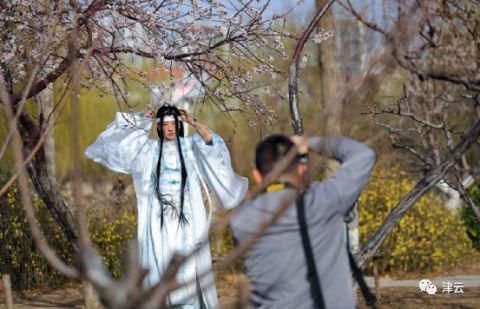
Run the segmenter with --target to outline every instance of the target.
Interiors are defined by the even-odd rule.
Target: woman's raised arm
[[[85,150],[85,155],[96,162],[101,164],[114,171],[129,174],[133,173],[141,168],[142,162],[141,155],[138,155],[143,151],[147,151],[146,147],[152,122],[152,118],[145,117],[143,113],[117,113],[114,121],[107,126],[106,130],[102,132],[95,142]]]

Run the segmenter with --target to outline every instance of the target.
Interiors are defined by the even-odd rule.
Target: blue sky
[[[372,18],[378,22],[381,22],[382,18],[382,13],[381,0],[352,0],[353,5],[359,10],[365,9],[364,12],[368,18]],[[289,18],[297,18],[299,23],[303,23],[306,24],[315,11],[315,0],[304,0],[302,4],[297,6],[292,13],[293,13]],[[297,0],[272,0],[270,5],[266,13],[268,17],[275,13],[280,13],[284,12],[290,8],[294,6]],[[344,10],[337,4],[333,4],[335,12],[342,11]]]

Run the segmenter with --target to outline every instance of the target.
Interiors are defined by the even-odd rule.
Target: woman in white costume
[[[233,208],[243,199],[249,183],[246,178],[238,176],[232,169],[229,153],[224,141],[190,116],[186,110],[179,110],[174,106],[165,104],[155,114],[150,111],[145,116],[141,113],[130,114],[118,112],[116,118],[98,138],[85,152],[86,156],[114,171],[132,175],[136,192],[138,221],[138,236],[142,266],[150,270],[143,285],[150,287],[159,282],[174,252],[187,253],[207,237],[211,214],[212,204],[208,215],[202,198],[201,187],[207,185],[217,196],[224,208]],[[180,268],[176,279],[181,284],[197,278],[197,283],[174,291],[168,296],[167,305],[185,308],[217,308],[218,304],[213,273],[198,279],[197,276],[212,268],[209,242]],[[183,121],[197,129],[192,137],[184,137]],[[156,120],[158,137],[157,141],[148,138],[153,119]]]

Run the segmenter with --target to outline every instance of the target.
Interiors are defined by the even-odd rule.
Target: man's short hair
[[[272,171],[273,167],[285,156],[294,145],[291,139],[286,136],[280,134],[276,134],[268,137],[258,144],[256,150],[256,167],[262,176],[265,176]],[[290,172],[294,170],[300,160],[297,156],[291,163],[285,172]]]

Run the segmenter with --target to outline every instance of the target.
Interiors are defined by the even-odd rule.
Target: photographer
[[[352,281],[346,242],[344,218],[360,194],[367,181],[375,160],[375,153],[365,145],[345,137],[315,137],[307,138],[295,136],[291,139],[282,135],[273,135],[261,142],[256,148],[256,169],[252,172],[255,183],[260,184],[277,163],[287,154],[292,147],[297,146],[298,155],[278,178],[276,182],[267,186],[265,191],[234,215],[230,223],[236,241],[240,242],[254,234],[261,225],[272,217],[282,202],[292,198],[299,190],[301,194],[285,214],[262,235],[244,258],[245,269],[252,286],[251,302],[255,307],[268,308],[356,308],[352,288]],[[314,181],[306,188],[307,154],[309,150],[340,161],[342,165],[338,171],[325,181]]]

